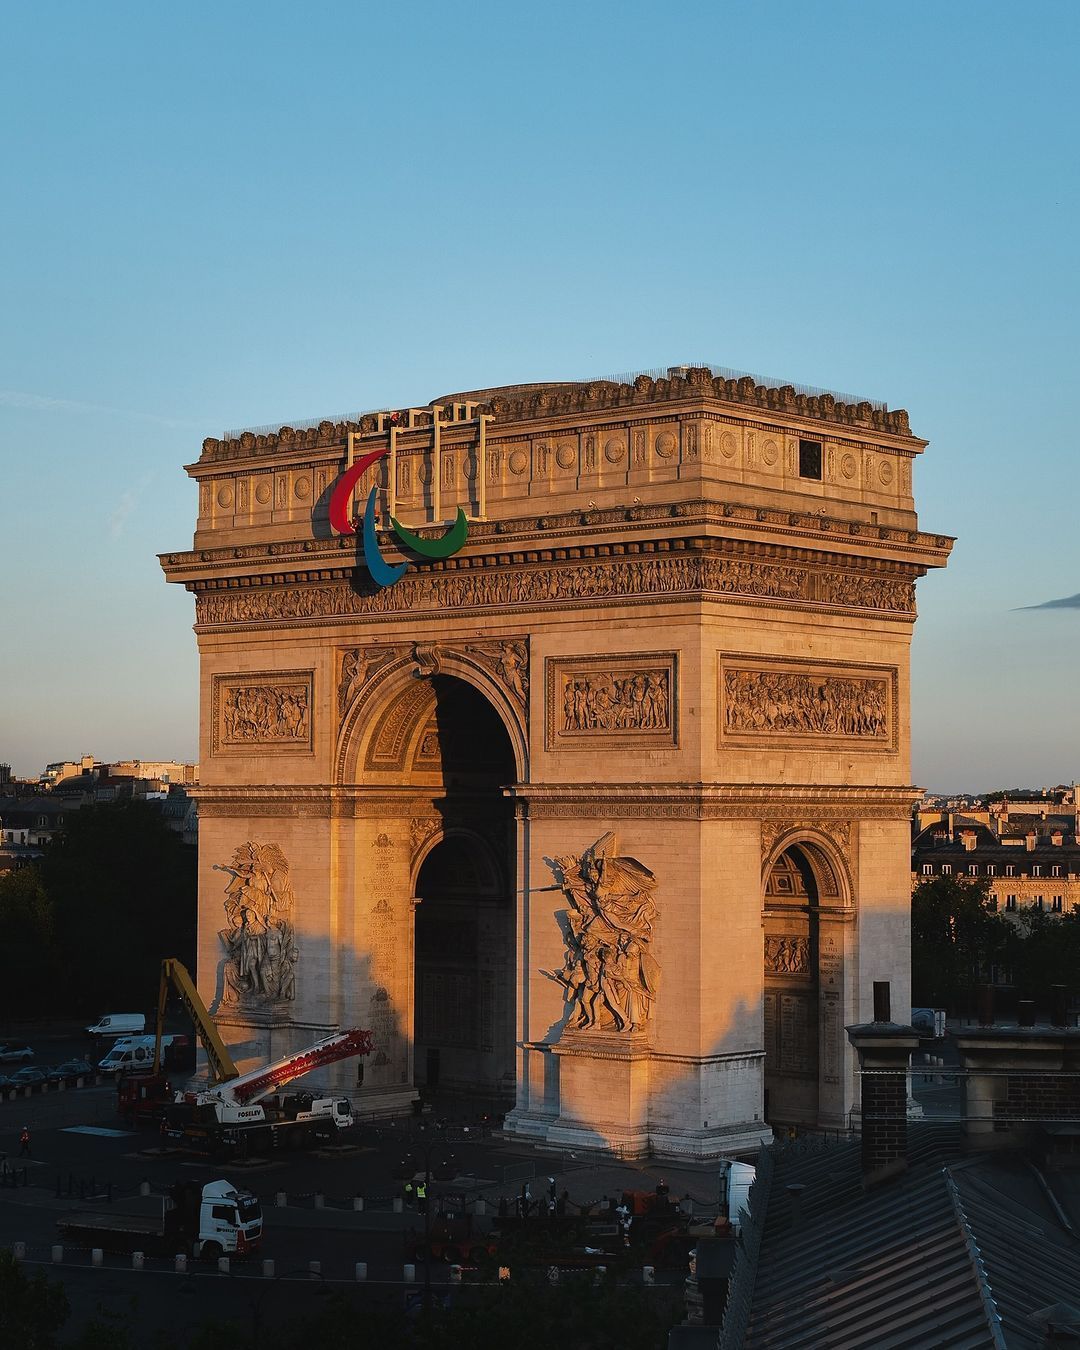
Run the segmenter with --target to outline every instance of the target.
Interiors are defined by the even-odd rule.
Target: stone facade
[[[923,449],[903,413],[681,367],[663,378],[476,391],[396,414],[207,441],[189,472],[200,487],[194,548],[162,556],[166,576],[193,591],[202,670],[199,986],[241,1061],[294,1048],[335,1025],[371,1026],[377,1042],[358,1089],[355,1064],[338,1067],[332,1085],[352,1088],[360,1111],[400,1109],[421,1082],[473,1083],[513,1101],[507,1128],[528,1138],[637,1154],[712,1156],[754,1144],[770,1120],[839,1125],[856,1101],[856,1067],[842,1028],[868,1019],[873,979],[907,991],[910,787],[908,658],[917,577],[946,562],[952,540],[919,531],[911,491],[912,461]],[[452,558],[404,558],[380,530],[386,560],[411,564],[398,583],[379,589],[366,574],[355,539],[330,530],[326,498],[347,462],[383,447],[391,454],[364,472],[355,492],[426,538],[440,534],[459,508],[471,517],[467,545]],[[244,941],[226,923],[223,867],[246,845],[274,846],[288,862],[290,946],[271,973],[256,941],[253,972],[235,974]]]

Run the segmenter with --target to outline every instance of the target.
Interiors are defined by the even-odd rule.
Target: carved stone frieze
[[[677,745],[677,652],[663,652],[547,659],[546,724],[548,747],[595,749],[598,741],[603,743],[604,750]]]
[[[897,671],[895,667],[858,667],[830,661],[790,660],[723,654],[719,662],[720,744],[724,746],[775,744],[784,748],[833,744],[877,750],[897,748]]]
[[[563,969],[548,973],[564,987],[569,1031],[633,1033],[644,1029],[651,1016],[659,985],[659,968],[650,950],[657,911],[654,894],[657,879],[649,869],[632,857],[619,856],[616,838],[609,831],[579,857],[573,854],[546,860],[570,906],[560,918],[566,949]]]
[[[298,954],[293,923],[293,894],[289,878],[289,863],[277,844],[247,841],[236,849],[230,864],[214,866],[214,870],[224,872],[231,878],[226,885],[224,907],[227,925],[219,934],[226,958],[223,1002],[244,1005],[294,1001],[296,995],[295,970]]]
[[[825,602],[845,607],[867,607],[907,612],[914,608],[914,583],[905,579],[893,579],[841,572],[825,572],[819,575],[820,598]]]
[[[796,935],[771,935],[765,937],[764,948],[764,967],[766,972],[775,975],[809,975],[810,949],[808,937]]]
[[[257,747],[270,747],[276,750],[310,751],[312,747],[312,693],[313,671],[293,671],[215,676],[213,686],[213,753],[232,752],[246,753]]]
[[[203,592],[197,595],[197,621],[201,626],[286,621],[302,619],[489,608],[609,601],[625,597],[698,593],[843,607],[863,607],[910,615],[914,613],[914,593],[911,581],[835,572],[822,574],[799,564],[770,563],[726,557],[685,555],[524,567],[512,565],[484,571],[413,571],[394,586],[362,593],[346,582]]]

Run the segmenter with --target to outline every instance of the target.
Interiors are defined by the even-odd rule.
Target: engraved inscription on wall
[[[764,995],[764,1041],[767,1074],[780,1073],[798,1076],[814,1076],[816,1069],[816,1057],[813,1038],[816,1031],[816,1020],[812,1015],[812,996],[808,994],[768,989]]]
[[[369,1067],[370,1081],[373,1085],[387,1085],[405,1080],[406,1073],[403,1061],[400,1026],[402,1018],[401,1010],[394,1005],[394,992],[398,978],[398,918],[394,901],[396,892],[393,842],[387,834],[381,832],[373,843],[369,893],[374,902],[368,909],[368,936],[371,960],[371,989],[367,1014],[375,1048]]]
[[[248,752],[255,746],[271,747],[276,750],[309,752],[312,748],[312,692],[313,674],[310,670],[215,676],[213,688],[213,752]]]
[[[784,748],[815,748],[831,744],[854,750],[895,751],[897,747],[897,672],[895,667],[849,666],[839,662],[775,659],[723,653],[719,662],[719,729],[721,746],[772,744]]]
[[[677,652],[633,653],[622,656],[592,656],[572,658],[548,658],[546,665],[547,748],[574,748],[595,749],[598,741],[606,749],[677,746]]]

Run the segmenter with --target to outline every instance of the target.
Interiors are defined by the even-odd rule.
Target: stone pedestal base
[[[598,1148],[625,1159],[649,1155],[648,1114],[650,1047],[641,1033],[565,1032],[553,1050],[560,1062],[560,1114],[548,1132],[548,1143],[558,1146]]]
[[[419,1100],[420,1093],[411,1084],[392,1087],[378,1087],[354,1089],[350,1092],[344,1092],[351,1098],[354,1114],[358,1119],[381,1118],[403,1115],[412,1111],[414,1103]]]
[[[642,1034],[569,1031],[557,1044],[541,1048],[558,1062],[558,1074],[542,1102],[533,1096],[527,1109],[515,1109],[505,1118],[505,1134],[559,1148],[595,1150],[626,1159],[653,1156],[668,1159],[703,1160],[755,1152],[761,1142],[771,1140],[772,1130],[753,1114],[760,1097],[760,1054],[716,1056],[698,1060],[658,1056]]]

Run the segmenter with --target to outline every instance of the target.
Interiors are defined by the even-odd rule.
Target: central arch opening
[[[513,1100],[515,1083],[515,907],[513,810],[502,789],[517,778],[513,748],[505,727],[491,704],[474,687],[454,677],[436,676],[430,682],[434,701],[416,742],[413,781],[427,777],[442,790],[432,796],[442,826],[422,858],[415,878],[414,1079],[417,1087],[475,1094],[500,1102]]]

